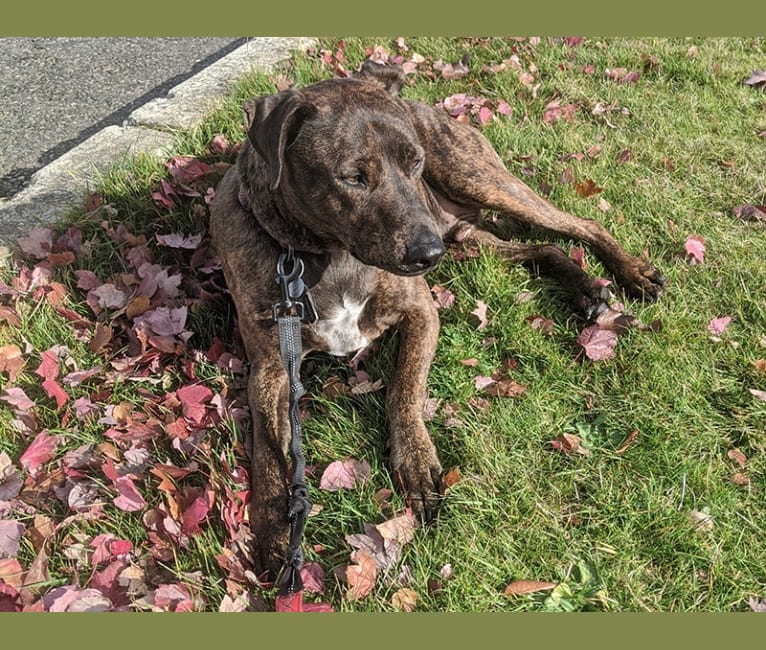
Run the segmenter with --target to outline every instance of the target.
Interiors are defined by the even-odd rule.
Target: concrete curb
[[[10,244],[34,227],[54,222],[68,209],[80,203],[101,174],[118,160],[142,153],[162,157],[169,155],[175,132],[187,130],[199,123],[232,88],[237,80],[254,71],[267,71],[290,58],[291,52],[308,48],[315,40],[303,37],[260,37],[250,39],[243,45],[169,91],[165,97],[155,99],[133,111],[124,125],[106,127],[34,174],[29,185],[10,200],[0,201],[0,244]]]

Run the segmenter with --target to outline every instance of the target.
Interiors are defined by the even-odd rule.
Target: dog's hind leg
[[[651,300],[658,298],[662,293],[664,281],[658,270],[648,262],[626,252],[604,226],[593,220],[580,218],[559,209],[509,173],[488,141],[480,132],[429,107],[409,101],[410,113],[422,144],[427,151],[424,175],[428,183],[454,203],[471,207],[492,209],[508,214],[523,223],[587,243],[615,276],[619,284],[631,294]]]
[[[589,320],[594,318],[608,307],[609,291],[591,276],[584,272],[576,262],[570,258],[562,248],[553,244],[530,244],[505,241],[484,230],[474,228],[459,238],[465,244],[475,244],[495,250],[505,259],[514,263],[520,263],[535,272],[552,278],[565,290],[573,307]]]

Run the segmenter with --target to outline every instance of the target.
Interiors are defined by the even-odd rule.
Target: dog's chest
[[[345,293],[340,301],[321,310],[320,317],[314,327],[314,332],[317,342],[322,349],[336,356],[343,356],[354,352],[368,345],[371,341],[362,332],[360,328],[360,318],[367,301],[358,299]]]

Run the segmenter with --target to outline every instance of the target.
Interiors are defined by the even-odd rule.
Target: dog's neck
[[[295,232],[296,228],[289,228],[274,205],[273,213],[279,214],[280,219],[259,219],[259,210],[253,210],[248,193],[244,185],[240,184],[238,195],[238,200],[240,204],[253,218],[260,229],[264,231],[264,235],[273,240],[275,244],[275,249],[285,250],[291,245],[304,261],[305,270],[303,280],[309,288],[317,284],[330,262],[331,254],[323,250],[321,246],[310,241],[307,243],[305,237],[301,237]]]

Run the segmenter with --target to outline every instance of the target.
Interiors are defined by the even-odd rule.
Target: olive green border
[[[685,647],[694,648],[721,647],[764,638],[766,618],[750,614],[462,614],[343,614],[302,616],[285,619],[285,615],[255,614],[143,614],[0,614],[0,632],[3,647],[99,648],[150,647],[179,649],[224,647],[292,649],[337,648],[463,648],[470,650],[486,647],[544,648]],[[653,0],[630,2],[571,0],[566,2],[432,3],[392,0],[382,2],[301,0],[289,2],[252,2],[178,3],[138,0],[122,3],[61,0],[18,4],[3,9],[0,36],[158,36],[417,35],[713,35],[742,36],[758,35],[765,25],[750,0],[734,0],[718,6]]]
[[[4,7],[0,21],[0,36],[197,36],[396,35],[572,35],[576,34],[665,36],[694,35],[729,36],[750,36],[763,34],[763,12],[750,0],[731,0],[717,5],[699,1],[691,3],[668,0],[640,0],[633,2],[609,0],[553,0],[529,2],[508,0],[489,2],[414,2],[410,0],[387,0],[380,2],[357,0],[294,0],[287,2],[224,0],[213,3],[134,0],[122,3],[87,0],[32,1]]]

